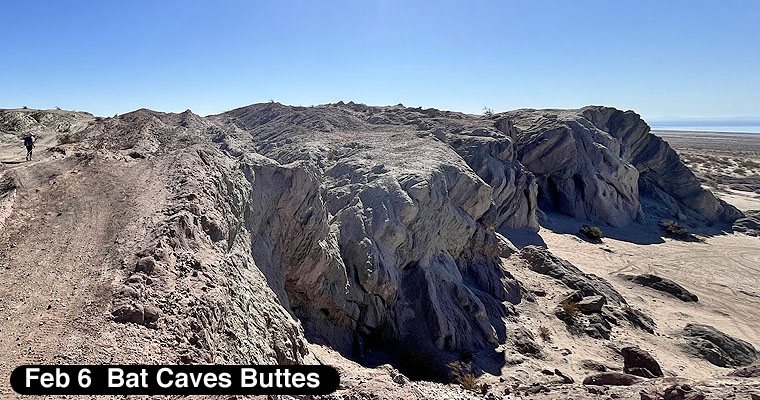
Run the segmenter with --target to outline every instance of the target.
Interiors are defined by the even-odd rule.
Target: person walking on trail
[[[32,153],[35,146],[35,143],[36,139],[33,133],[30,133],[29,136],[25,137],[24,142],[24,144],[27,150],[27,154],[26,158],[27,162],[32,160]]]

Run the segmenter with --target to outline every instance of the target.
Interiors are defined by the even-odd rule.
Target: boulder
[[[575,382],[573,378],[565,374],[558,369],[554,369],[554,374],[562,379],[562,383],[567,384],[571,384]]]
[[[673,281],[653,274],[645,274],[633,276],[620,274],[623,278],[644,286],[667,293],[686,302],[698,302],[698,297]]]
[[[730,336],[709,325],[697,324],[689,323],[683,330],[682,334],[685,339],[687,349],[696,355],[708,361],[713,364],[721,367],[738,366],[744,366],[752,364],[759,357],[756,350],[750,343]]]
[[[704,400],[706,396],[700,391],[693,388],[689,385],[685,384],[675,384],[665,389],[662,395],[663,400]]]
[[[642,349],[634,346],[621,348],[621,353],[624,358],[624,367],[623,371],[628,374],[636,375],[646,378],[663,377],[663,373],[658,363],[649,353]]]
[[[601,312],[602,308],[606,303],[606,297],[599,295],[595,296],[591,296],[585,297],[579,301],[575,305],[579,311],[586,313],[597,312]]]
[[[756,364],[750,366],[736,369],[727,375],[731,376],[746,378],[756,377],[760,378],[760,364]]]
[[[644,381],[644,379],[637,376],[624,373],[614,372],[604,372],[586,377],[583,381],[583,385],[597,385],[595,386],[607,385],[630,386]]]

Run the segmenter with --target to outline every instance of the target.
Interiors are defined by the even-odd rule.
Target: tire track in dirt
[[[127,213],[139,192],[126,192],[124,188],[132,186],[123,179],[144,179],[138,170],[119,180],[100,165],[90,165],[91,160],[51,160],[34,166],[33,170],[22,168],[15,172],[22,184],[18,189],[22,200],[17,201],[4,229],[0,234],[0,279],[3,283],[0,287],[0,352],[3,356],[0,365],[0,376],[8,376],[16,366],[24,364],[47,364],[95,361],[100,350],[98,342],[103,325],[109,323],[107,313],[110,303],[110,286],[120,253],[114,251],[114,244],[123,233],[124,226],[132,222]],[[0,393],[10,393],[8,383],[4,380],[0,385]]]

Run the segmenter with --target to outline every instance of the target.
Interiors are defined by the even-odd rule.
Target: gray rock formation
[[[750,236],[760,236],[760,210],[751,210],[745,212],[745,216],[736,220],[733,225],[733,229],[734,231],[743,233]]]
[[[671,280],[651,274],[645,274],[633,276],[631,275],[621,275],[621,277],[643,286],[651,287],[653,289],[667,293],[686,302],[698,302],[698,297],[681,286]]]
[[[525,260],[530,269],[538,273],[550,276],[559,280],[570,288],[578,291],[578,297],[575,301],[579,301],[583,298],[591,296],[601,296],[605,298],[607,302],[616,305],[624,305],[626,302],[621,294],[615,290],[609,282],[593,274],[586,274],[570,263],[551,254],[548,250],[538,246],[531,245],[524,248],[517,255],[524,260]]]
[[[308,358],[305,338],[332,346],[346,354],[377,344],[442,363],[468,352],[491,352],[508,339],[505,318],[524,297],[520,286],[499,259],[517,251],[497,230],[519,228],[537,230],[539,206],[591,220],[620,226],[644,216],[640,192],[646,186],[656,210],[680,213],[695,220],[715,221],[731,217],[730,209],[691,184],[693,178],[666,144],[649,135],[647,126],[631,113],[596,107],[570,111],[520,110],[491,118],[430,109],[367,106],[351,103],[302,108],[267,102],[203,118],[188,111],[172,115],[143,109],[108,119],[70,113],[18,111],[0,113],[1,129],[17,133],[43,128],[72,136],[50,149],[63,157],[81,157],[83,166],[100,159],[118,160],[128,167],[113,174],[139,172],[151,176],[156,201],[135,205],[151,211],[142,222],[146,236],[125,254],[120,253],[103,268],[123,274],[114,286],[110,312],[115,321],[140,324],[170,332],[182,362],[302,362]],[[543,249],[528,247],[518,254],[533,270],[556,278],[585,297],[604,296],[588,303],[590,308],[625,306],[625,299],[604,279],[585,273]],[[616,315],[592,312],[589,316],[604,337]],[[2,207],[13,189],[9,186],[0,199]]]
[[[758,357],[757,351],[751,344],[742,340],[730,336],[708,325],[698,324],[687,324],[682,334],[686,341],[687,348],[698,356],[708,361],[713,364],[721,367],[736,366],[744,366],[752,364]]]
[[[586,313],[601,312],[603,307],[606,303],[606,298],[603,296],[589,296],[583,298],[574,305],[579,309],[579,311]]]
[[[590,106],[577,110],[540,110],[522,109],[504,113],[497,126],[516,141],[518,159],[536,176],[539,187],[539,204],[543,210],[555,210],[575,217],[616,226],[623,226],[635,220],[644,221],[644,213],[663,218],[675,218],[691,223],[722,221],[730,222],[741,216],[740,212],[703,189],[695,176],[680,160],[677,154],[661,139],[650,133],[650,127],[633,111],[624,112],[613,108]]]
[[[756,377],[760,378],[760,364],[756,364],[741,368],[737,368],[737,369],[729,373],[728,376],[731,376],[747,378],[752,378]]]

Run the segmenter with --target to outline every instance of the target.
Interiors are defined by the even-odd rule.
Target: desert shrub
[[[27,107],[26,105],[21,108],[25,110],[28,109],[28,105]]]
[[[539,326],[539,336],[545,341],[550,341],[551,339],[551,332],[548,327],[543,326]]]
[[[70,144],[74,142],[74,140],[73,136],[69,133],[65,133],[57,136],[58,144],[61,145],[66,144]]]
[[[561,304],[562,308],[564,312],[571,316],[574,316],[578,314],[579,310],[576,302],[568,300],[564,300]]]
[[[466,390],[475,391],[478,389],[477,381],[471,370],[471,363],[464,363],[460,361],[457,361],[447,364],[452,380]]]
[[[494,114],[493,110],[487,107],[484,107],[483,109],[484,115],[490,118],[491,116],[492,118]]]
[[[672,235],[680,236],[684,236],[688,235],[688,230],[681,225],[677,222],[670,220],[663,220],[660,224],[663,229],[668,233]]]
[[[582,233],[587,237],[592,240],[600,240],[604,237],[602,231],[598,226],[583,225],[580,231]]]

